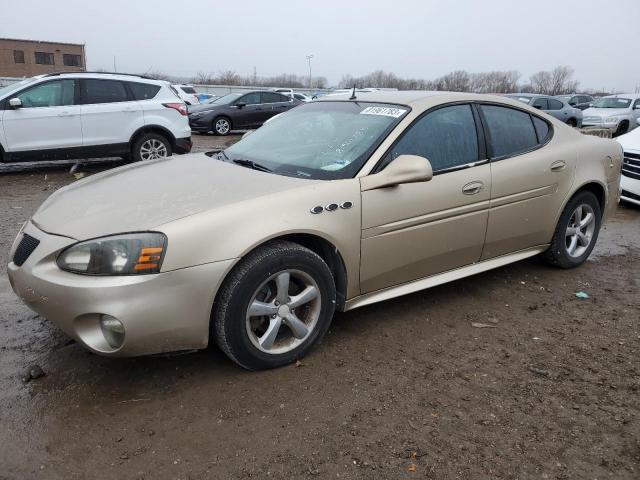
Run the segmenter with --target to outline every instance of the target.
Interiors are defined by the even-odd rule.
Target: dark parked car
[[[286,111],[298,105],[302,102],[279,93],[264,91],[255,91],[246,93],[231,93],[217,99],[213,102],[189,107],[189,123],[193,131],[206,133],[212,131],[218,135],[227,135],[232,130],[257,128],[270,118],[278,114]]]
[[[582,94],[576,94],[572,95],[561,95],[556,97],[563,100],[571,106],[580,110],[584,110],[590,107],[594,100],[593,96]]]

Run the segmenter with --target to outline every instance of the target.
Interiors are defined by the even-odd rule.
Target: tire
[[[249,254],[231,271],[218,292],[212,312],[211,335],[218,346],[229,358],[245,369],[254,370],[273,368],[289,364],[306,355],[322,338],[329,327],[335,310],[336,294],[334,279],[328,266],[316,253],[298,244],[286,241],[275,241]],[[251,315],[250,306],[254,306],[256,315]],[[285,302],[279,303],[278,298],[284,298]],[[299,296],[306,291],[306,297]],[[306,328],[300,329],[300,323]]]
[[[543,255],[546,261],[555,266],[566,269],[579,266],[588,258],[596,243],[601,225],[601,210],[599,202],[595,195],[588,191],[582,191],[575,195],[567,204],[560,217],[549,248]],[[585,226],[579,228],[580,235],[575,227],[578,221],[585,222]],[[586,219],[590,213],[592,220],[587,223]],[[570,228],[576,233],[570,235]],[[581,214],[577,214],[579,208]]]
[[[215,134],[220,136],[224,136],[228,135],[231,131],[232,126],[230,118],[225,117],[215,117],[212,123],[212,130]]]
[[[627,133],[629,126],[629,122],[626,120],[622,120],[624,121],[621,121],[613,135],[615,137],[619,136],[623,134]]]
[[[566,123],[570,126],[574,128],[577,127],[577,122],[575,118],[569,118]]]
[[[134,141],[132,148],[131,156],[134,161],[142,161],[151,160],[168,157],[172,155],[172,148],[171,143],[167,138],[160,134],[154,133],[145,133]]]

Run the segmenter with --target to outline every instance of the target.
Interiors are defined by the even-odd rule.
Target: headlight
[[[605,120],[605,123],[618,123],[619,119],[619,117],[613,116],[609,117],[608,116]]]
[[[159,273],[167,243],[165,234],[154,232],[134,233],[100,238],[74,244],[61,252],[57,258],[57,265],[63,270],[74,273],[90,275],[129,275]]]

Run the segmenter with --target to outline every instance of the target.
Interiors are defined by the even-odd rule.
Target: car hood
[[[604,108],[595,108],[591,107],[584,110],[583,113],[584,116],[598,116],[607,117],[617,115],[625,115],[629,113],[628,109]]]
[[[218,160],[201,153],[197,153],[125,166],[86,178],[57,191],[46,200],[32,218],[33,223],[45,232],[81,240],[125,232],[152,230],[162,224],[201,212],[283,191],[305,186],[317,181],[301,179],[262,172]]]

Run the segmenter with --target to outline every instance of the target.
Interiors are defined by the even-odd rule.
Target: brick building
[[[0,38],[0,77],[26,77],[55,72],[65,72],[82,71],[86,70],[85,53],[85,48],[83,44],[60,43],[44,41],[24,40]]]

